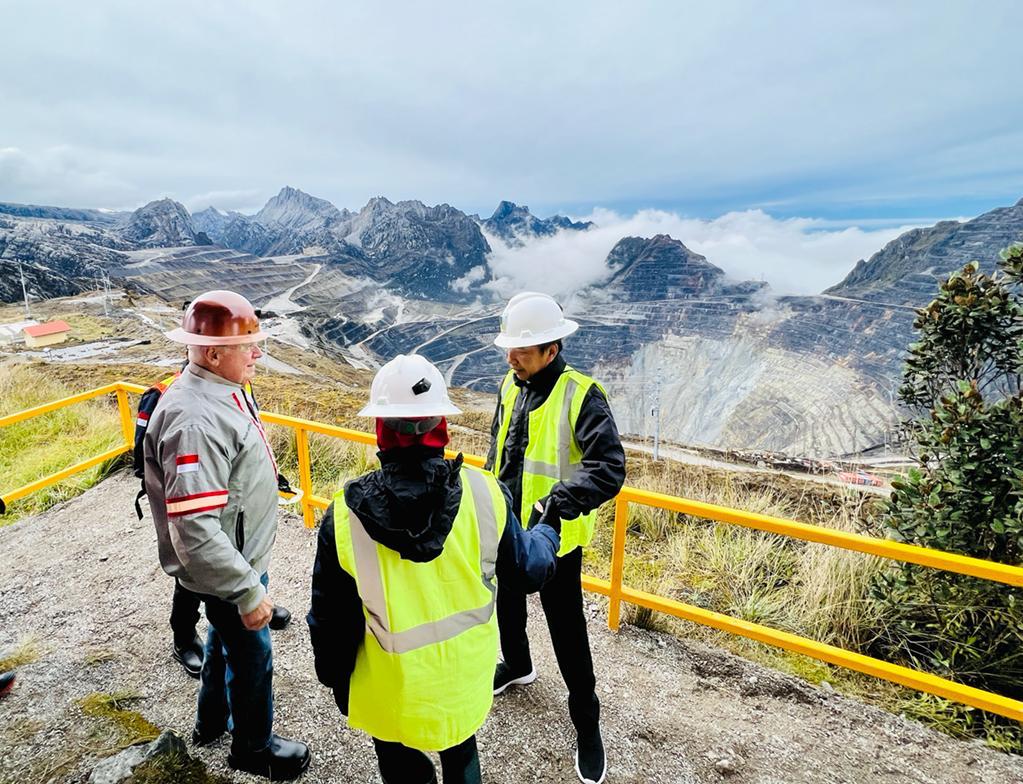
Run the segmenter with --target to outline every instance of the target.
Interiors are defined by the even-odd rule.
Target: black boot
[[[270,629],[275,630],[280,630],[285,628],[291,620],[292,616],[291,611],[279,606],[275,606],[272,612],[272,616],[269,622]]]
[[[173,658],[181,664],[187,674],[191,677],[199,679],[203,663],[204,654],[202,642],[196,635],[192,640],[180,646],[176,641],[173,647]]]
[[[234,769],[269,778],[273,781],[291,780],[301,775],[309,767],[311,756],[306,744],[286,739],[272,734],[270,745],[265,749],[255,752],[250,751],[236,752],[232,749],[228,756],[228,765]]]

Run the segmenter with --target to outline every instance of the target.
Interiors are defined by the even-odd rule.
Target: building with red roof
[[[24,327],[26,346],[34,348],[44,347],[64,342],[70,330],[70,326],[62,320]]]

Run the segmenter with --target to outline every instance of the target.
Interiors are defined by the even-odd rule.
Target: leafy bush
[[[1009,564],[1019,564],[1023,550],[1023,398],[1020,391],[1023,354],[1023,246],[1016,246],[1002,253],[1001,271],[988,277],[974,261],[942,284],[937,299],[919,311],[914,325],[921,339],[912,346],[899,396],[912,417],[904,423],[918,466],[903,480],[895,482],[884,520],[893,538],[915,544]],[[885,620],[876,644],[884,655],[970,685],[1015,697],[1023,697],[1023,591],[1001,584],[905,563],[880,572],[872,588]],[[974,723],[987,728],[989,721]]]

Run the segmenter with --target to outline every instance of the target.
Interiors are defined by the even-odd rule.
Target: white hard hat
[[[514,296],[508,303],[501,317],[501,332],[494,340],[494,344],[503,348],[514,348],[532,346],[557,341],[575,332],[579,326],[577,322],[564,318],[562,310],[554,298],[546,294],[535,292],[524,292]]]
[[[450,400],[444,379],[439,370],[424,357],[414,354],[410,355],[399,355],[384,365],[377,373],[372,383],[369,403],[359,412],[359,416],[386,418],[411,418],[453,415],[463,413]]]

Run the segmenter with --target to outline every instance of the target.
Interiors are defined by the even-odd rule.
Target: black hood
[[[416,446],[377,452],[382,468],[350,482],[345,489],[345,500],[348,506],[360,519],[371,537],[381,544],[399,553],[402,558],[417,562],[427,562],[439,556],[458,510],[462,491],[459,473],[463,460],[461,453],[452,461],[444,460],[443,449]]]

